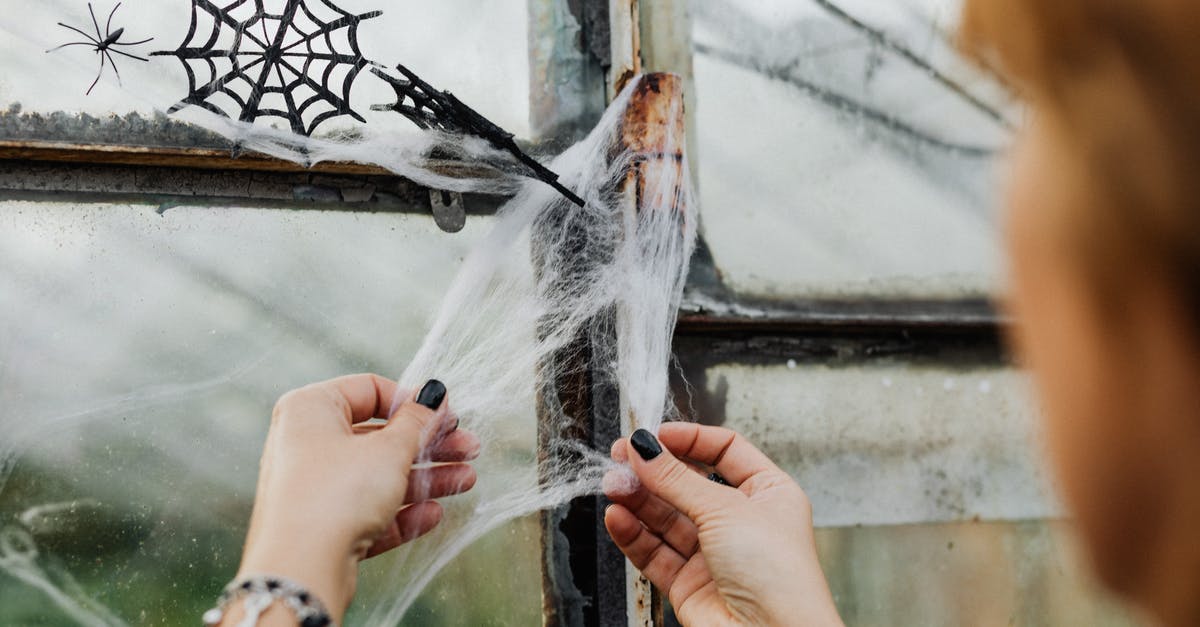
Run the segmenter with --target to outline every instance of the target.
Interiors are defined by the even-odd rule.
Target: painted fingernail
[[[416,398],[417,403],[435,411],[440,407],[446,395],[447,390],[444,384],[435,379],[431,379],[421,389]]]
[[[630,436],[630,441],[634,449],[643,460],[649,461],[655,458],[662,453],[662,448],[655,436],[645,429],[638,429]]]
[[[717,473],[714,472],[709,474],[707,478],[711,481],[725,486],[732,486],[724,477]]]

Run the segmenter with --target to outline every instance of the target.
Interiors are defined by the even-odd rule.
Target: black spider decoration
[[[511,135],[448,93],[437,91],[401,65],[399,69],[409,80],[396,79],[382,72],[379,65],[364,58],[356,41],[359,22],[381,15],[380,10],[356,15],[340,9],[329,0],[282,0],[283,6],[276,14],[268,11],[263,0],[232,0],[220,7],[211,0],[192,0],[192,21],[185,39],[176,50],[151,52],[180,59],[188,76],[189,94],[169,110],[171,114],[191,105],[247,123],[262,117],[286,118],[295,133],[308,136],[325,120],[345,114],[363,123],[367,121],[350,107],[350,91],[361,70],[367,67],[394,87],[399,101],[393,105],[371,107],[376,110],[396,110],[422,128],[434,128],[451,133],[475,135],[512,154],[532,176],[551,185],[571,201],[583,207],[584,201],[559,183],[557,175],[521,151]],[[314,6],[334,13],[335,17],[325,21],[314,12]],[[405,106],[406,96],[415,104]],[[212,27],[200,28],[201,22]]]
[[[192,0],[192,22],[183,43],[174,51],[156,51],[151,54],[174,56],[182,62],[188,77],[190,94],[170,109],[173,113],[187,106],[198,106],[218,114],[248,123],[265,116],[287,119],[292,131],[309,137],[324,121],[344,114],[366,123],[350,106],[350,90],[359,72],[371,63],[362,56],[356,36],[359,22],[381,15],[380,10],[358,15],[344,11],[327,0],[287,0],[278,14],[267,11],[262,0],[234,0],[221,7],[210,0]],[[325,21],[312,8],[322,7],[336,16]],[[211,24],[211,31],[198,32],[200,23]],[[218,44],[223,40],[230,41],[224,48]]]
[[[148,62],[148,59],[124,52],[113,47],[118,46],[132,46],[144,44],[150,42],[153,38],[135,42],[121,42],[120,39],[124,33],[124,28],[119,28],[114,32],[111,27],[113,18],[121,3],[116,4],[108,17],[104,33],[102,35],[93,7],[89,1],[88,6],[96,33],[95,37],[78,28],[59,22],[58,25],[82,35],[88,41],[71,42],[45,51],[49,53],[68,47],[81,45],[93,47],[95,52],[100,55],[100,67],[96,78],[88,89],[85,95],[90,95],[102,76],[106,66],[106,62],[111,65],[119,83],[121,79],[119,71],[111,53],[119,54],[139,61]]]
[[[373,73],[389,83],[396,90],[397,102],[389,105],[373,105],[372,110],[394,111],[401,114],[422,129],[435,129],[450,133],[472,135],[485,139],[495,148],[509,152],[530,171],[532,176],[550,185],[570,201],[581,207],[585,206],[585,201],[559,182],[558,175],[522,151],[515,141],[513,134],[506,131],[464,103],[448,91],[438,91],[404,66],[399,64],[396,69],[406,78],[402,79],[388,75],[376,68],[371,68]]]

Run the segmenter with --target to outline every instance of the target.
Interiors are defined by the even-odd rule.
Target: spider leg
[[[111,56],[107,50],[103,51],[103,56],[108,58],[109,64],[112,68],[115,74],[118,79],[118,84],[122,85],[121,77],[115,61]]]
[[[59,25],[80,34],[86,38],[95,45],[98,46],[102,43],[93,37],[93,36],[75,27],[64,24],[60,22]]]
[[[114,7],[110,14],[106,23],[105,34],[106,39],[110,36],[111,32],[111,23],[114,16],[117,10],[121,6],[121,2],[118,2]]]
[[[141,61],[148,62],[148,59],[134,55],[123,52],[122,51],[109,48],[106,52],[110,52],[118,54]]]
[[[97,19],[93,8],[92,3],[89,2],[88,5],[91,16],[96,30],[96,34],[97,40],[103,39],[99,28]]]
[[[48,53],[56,51],[66,47],[73,46],[83,45],[84,46],[93,46],[94,44],[90,42],[74,42],[70,43],[64,44],[46,51]]]
[[[98,73],[96,78],[87,91],[85,95],[89,95],[98,83],[103,73],[105,66],[105,58],[102,54],[100,69]]]
[[[152,37],[147,39],[135,42],[115,42],[110,46],[128,46],[139,45],[147,43],[155,39]]]

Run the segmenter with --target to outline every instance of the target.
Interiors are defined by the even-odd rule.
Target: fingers
[[[374,417],[385,417],[391,399],[395,393],[396,383],[371,373],[343,377],[309,385],[284,394],[275,405],[273,420],[286,416],[289,421],[298,419],[310,421],[318,425],[330,424],[330,414],[343,416],[346,425],[356,424]]]
[[[629,462],[642,485],[651,493],[685,515],[698,525],[709,513],[738,505],[744,496],[736,491],[708,480],[696,472],[661,445],[654,435],[640,428],[625,443]]]
[[[373,418],[388,418],[387,413],[392,399],[396,393],[396,382],[373,374],[360,374],[340,377],[318,385],[328,385],[344,398],[348,406],[351,422],[356,423]]]
[[[443,516],[444,511],[441,505],[435,501],[426,501],[411,505],[401,510],[396,516],[383,535],[368,549],[365,558],[370,558],[390,550],[419,537],[429,532],[439,524]]]
[[[420,455],[420,460],[437,463],[446,463],[471,461],[477,459],[481,453],[481,443],[477,435],[472,432],[462,429],[458,429],[430,442]],[[366,434],[380,431],[386,425],[374,424],[356,425],[355,432],[361,434]]]
[[[610,455],[613,460],[620,464],[626,464],[628,461],[628,448],[624,438],[614,441],[610,449]],[[709,471],[686,459],[682,459],[682,461],[699,474],[706,477],[709,475]]]
[[[456,426],[456,420],[451,419],[447,410],[445,387],[439,382],[431,380],[413,397],[400,403],[389,419],[388,424],[378,432],[387,435],[408,460],[415,460],[419,453],[429,448],[437,441],[445,438]]]
[[[608,507],[605,513],[605,525],[615,544],[637,569],[659,589],[665,591],[670,590],[681,570],[688,561],[660,538],[645,528],[631,511],[618,503]]]
[[[474,433],[462,429],[458,429],[431,443],[423,454],[423,458],[427,458],[433,462],[462,462],[474,460],[478,457],[481,451],[481,443],[478,437]]]
[[[662,424],[658,436],[662,444],[677,456],[714,466],[719,474],[736,487],[754,475],[767,471],[778,471],[777,466],[763,453],[741,435],[725,428],[678,422]]]
[[[641,486],[631,492],[621,489],[621,479],[615,472],[605,476],[605,493],[614,502],[628,510],[649,530],[662,538],[677,552],[686,559],[691,557],[699,547],[698,530],[694,523],[676,509]]]
[[[471,466],[464,464],[449,464],[445,465],[416,469],[410,473],[405,503],[415,503],[462,493],[471,489],[477,481],[476,471]]]

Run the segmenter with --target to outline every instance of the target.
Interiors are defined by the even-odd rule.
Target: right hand
[[[685,423],[668,423],[661,426],[658,439],[645,430],[617,441],[611,450],[614,460],[629,463],[641,484],[631,492],[622,492],[618,474],[610,474],[605,483],[606,493],[614,501],[605,514],[605,524],[616,545],[653,585],[666,593],[679,620],[685,625],[842,625],[817,558],[810,503],[800,486],[743,437],[728,429]],[[708,479],[695,465],[711,466],[732,485],[724,486]]]

